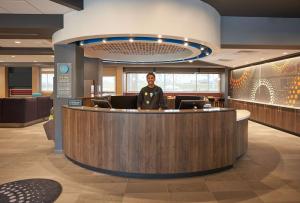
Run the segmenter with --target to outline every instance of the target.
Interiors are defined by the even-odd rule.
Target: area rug
[[[62,187],[61,184],[53,180],[47,179],[25,179],[7,183],[0,185],[0,202],[3,203],[51,203],[55,201],[59,196],[62,191]]]

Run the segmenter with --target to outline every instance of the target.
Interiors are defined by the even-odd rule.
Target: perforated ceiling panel
[[[163,55],[167,54],[180,55],[187,56],[191,54],[192,53],[189,49],[175,45],[169,44],[162,44],[150,42],[136,42],[132,43],[124,42],[117,42],[113,43],[104,43],[93,46],[89,48],[95,51],[100,51],[105,52],[108,54],[112,54],[133,55]]]
[[[197,43],[180,40],[163,38],[143,37],[113,37],[109,38],[104,38],[92,39],[84,40],[77,43],[84,48],[85,56],[90,57],[96,57],[108,62],[116,62],[139,63],[162,63],[177,62],[191,60],[195,60],[202,57],[209,55],[212,51],[207,47]]]

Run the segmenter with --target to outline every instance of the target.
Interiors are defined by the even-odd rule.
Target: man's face
[[[155,79],[156,78],[152,75],[148,75],[147,78],[148,85],[152,86],[153,84],[154,86]]]

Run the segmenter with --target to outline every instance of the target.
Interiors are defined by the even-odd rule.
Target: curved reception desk
[[[248,138],[248,119],[251,114],[247,111],[237,111],[233,109],[217,108],[198,110],[136,110],[114,109],[102,109],[90,107],[69,107],[65,106],[63,109],[63,138],[64,152],[67,157],[75,163],[83,167],[101,172],[122,176],[137,177],[172,177],[189,176],[205,174],[222,170],[232,167],[237,158],[244,154],[247,150]]]

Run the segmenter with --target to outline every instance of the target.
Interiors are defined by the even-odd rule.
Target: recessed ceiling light
[[[13,55],[10,57],[15,58],[15,56]]]
[[[188,38],[184,38],[184,41],[188,41]]]
[[[84,44],[84,42],[82,40],[80,43],[80,46],[83,46]]]
[[[201,47],[200,50],[203,51],[204,49],[204,47]]]
[[[188,43],[186,42],[185,41],[184,46],[188,46]]]
[[[190,63],[191,63],[194,61],[192,60],[187,61]]]
[[[102,42],[105,43],[107,42],[106,39],[103,39]]]
[[[206,52],[205,55],[208,56],[209,54],[209,52]]]
[[[289,54],[286,52],[281,53],[284,55],[285,55]]]
[[[129,42],[133,42],[134,41],[132,37],[131,39],[130,37]]]
[[[162,43],[162,39],[158,39],[158,43]]]
[[[15,44],[20,44],[22,42],[20,41],[15,41]]]
[[[162,34],[161,36],[159,33],[158,38],[162,38]]]

